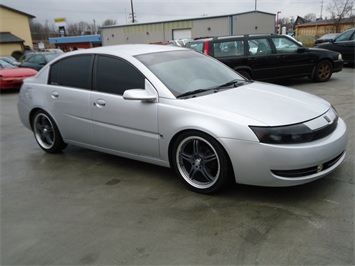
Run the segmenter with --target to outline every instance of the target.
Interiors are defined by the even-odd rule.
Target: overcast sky
[[[256,4],[257,10],[274,14],[281,10],[279,17],[294,18],[312,13],[319,17],[321,13],[321,0],[219,0],[132,0],[136,20],[140,23],[163,21],[170,20],[196,18],[202,16],[215,16],[247,12],[255,10]],[[97,25],[101,25],[104,20],[109,19],[115,20],[119,25],[131,23],[130,12],[131,14],[131,0],[29,0],[0,0],[0,3],[7,6],[32,15],[36,17],[36,21],[43,23],[47,20],[49,24],[54,23],[54,18],[66,18],[67,23],[76,23],[84,21],[92,24],[94,19]],[[331,0],[323,0],[323,8],[322,12],[323,18],[329,15],[326,8]]]

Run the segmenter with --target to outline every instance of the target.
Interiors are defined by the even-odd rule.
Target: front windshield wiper
[[[229,88],[238,87],[238,85],[236,84],[240,83],[240,85],[244,84],[244,82],[252,82],[251,80],[247,80],[235,79],[231,81],[230,81],[214,87],[205,89],[199,89],[191,91],[186,92],[181,94],[176,97],[179,98],[180,98],[196,94],[202,93],[204,92],[214,90],[212,91],[216,92],[223,88]]]
[[[199,89],[191,91],[186,92],[181,94],[176,97],[179,98],[192,95],[195,94],[196,94],[208,91],[209,90],[213,89],[214,88],[210,88],[206,89]]]
[[[218,86],[213,89],[218,89],[228,87],[238,87],[238,85],[242,85],[246,82],[253,82],[250,80],[235,79],[233,80]]]

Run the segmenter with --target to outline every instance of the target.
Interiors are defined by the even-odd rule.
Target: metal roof
[[[180,22],[184,21],[201,20],[218,18],[229,17],[244,15],[248,14],[252,14],[256,13],[269,15],[276,16],[276,14],[266,12],[255,10],[253,11],[251,11],[239,13],[230,14],[215,16],[206,16],[198,17],[187,19],[179,19],[175,20],[159,21],[151,22],[139,23],[135,23],[118,25],[114,25],[104,26],[100,27],[100,29],[105,29],[109,28],[122,27],[130,26],[145,25],[156,24],[163,23]]]
[[[9,32],[0,32],[0,43],[23,43],[24,41],[24,40],[14,35]]]
[[[78,43],[101,43],[101,36],[99,35],[84,35],[80,36],[76,36],[60,37],[55,37],[49,38],[49,43],[52,44],[59,44]]]

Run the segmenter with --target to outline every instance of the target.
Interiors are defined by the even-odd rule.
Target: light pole
[[[276,21],[276,25],[277,33],[279,34],[280,33],[279,18],[279,13],[281,13],[281,11],[279,11],[277,12]]]

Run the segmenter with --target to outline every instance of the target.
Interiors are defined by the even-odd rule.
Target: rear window
[[[193,43],[189,43],[185,46],[192,49],[198,52],[203,53],[204,43],[202,42],[197,42]]]
[[[226,41],[222,42],[214,43],[213,50],[214,48],[214,55],[216,58],[223,57],[236,56],[240,56],[244,55],[244,41],[242,40],[236,40],[232,41]]]

